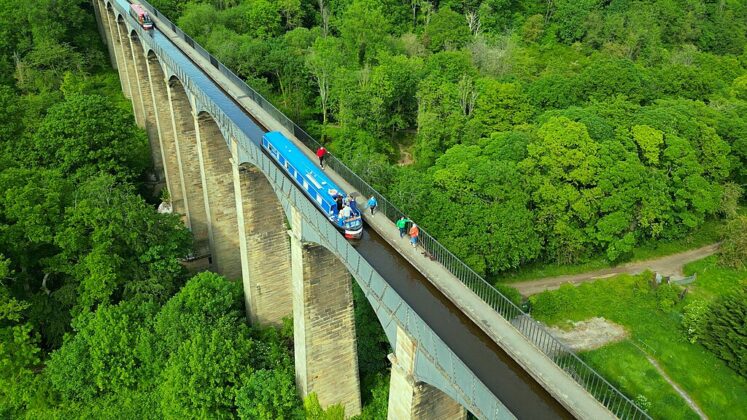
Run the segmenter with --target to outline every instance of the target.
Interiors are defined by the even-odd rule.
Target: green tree
[[[156,312],[154,305],[131,302],[124,302],[115,306],[103,305],[94,312],[87,313],[77,318],[74,323],[76,334],[67,336],[62,347],[51,356],[45,373],[49,376],[52,385],[64,401],[73,401],[88,403],[103,396],[119,394],[142,386],[146,387],[154,381],[147,369],[147,351],[142,352],[147,342],[148,327],[147,322]]]
[[[557,27],[556,32],[559,39],[567,43],[571,43],[582,39],[586,31],[584,26],[587,16],[599,5],[597,0],[557,0],[552,2],[556,8],[552,20]]]
[[[144,133],[135,126],[131,116],[122,112],[104,97],[96,95],[72,95],[63,102],[51,108],[35,134],[31,144],[30,157],[36,166],[56,168],[64,175],[77,180],[87,179],[101,171],[111,174],[121,180],[135,180],[143,173],[148,162],[148,144]]]
[[[535,218],[538,228],[547,239],[547,252],[554,260],[566,263],[576,261],[589,253],[592,243],[585,227],[593,223],[597,213],[594,197],[599,192],[595,187],[600,168],[600,161],[598,155],[599,145],[591,139],[585,126],[563,117],[553,117],[540,127],[535,138],[527,146],[528,156],[520,163],[520,167],[525,175],[535,208]]]
[[[268,420],[281,419],[293,419],[299,416],[300,410],[298,398],[294,380],[294,371],[276,368],[271,370],[262,369],[254,372],[244,382],[243,386],[236,391],[236,404],[240,418],[251,419],[264,419]]]
[[[357,59],[359,64],[372,61],[377,52],[384,50],[386,46],[385,42],[391,29],[391,25],[388,18],[382,11],[377,2],[358,0],[351,3],[345,10],[340,19],[339,25],[340,37],[348,52]]]
[[[632,134],[634,140],[638,146],[642,156],[642,160],[650,165],[658,165],[662,146],[664,141],[664,136],[662,132],[651,127],[643,125],[637,125],[632,127]]]
[[[477,138],[485,136],[492,132],[507,131],[524,124],[528,123],[533,111],[531,105],[518,84],[514,83],[501,83],[489,78],[482,78],[477,81],[475,90],[477,95],[474,105],[474,110],[469,124],[472,138]]]
[[[720,261],[723,265],[737,269],[742,269],[747,268],[747,216],[740,215],[733,218],[729,222],[725,227],[723,238],[719,253],[720,257]]]
[[[471,38],[471,32],[463,16],[447,7],[440,7],[438,11],[434,14],[426,28],[423,37],[424,44],[430,50],[434,52],[440,51],[446,49],[458,49],[465,45]]]
[[[733,369],[743,377],[747,377],[747,326],[744,321],[747,317],[747,288],[743,287],[737,291],[717,299],[710,305],[711,310],[706,317],[702,330],[701,339],[702,344],[724,361]]]
[[[0,290],[0,344],[0,389],[0,415],[10,418],[20,415],[33,398],[37,390],[38,385],[35,373],[39,366],[40,360],[40,350],[38,346],[38,335],[33,329],[32,325],[26,321],[24,314],[31,303],[19,300],[11,296],[7,288],[3,286]],[[10,261],[0,255],[0,281],[6,282],[12,274],[10,270]]]
[[[323,125],[327,125],[333,80],[336,72],[343,66],[344,57],[341,51],[341,44],[339,39],[330,36],[317,38],[306,57],[305,63],[307,68],[314,80],[317,86],[319,94],[319,102],[321,106]]]
[[[181,280],[183,268],[179,260],[187,255],[191,242],[190,233],[181,223],[177,215],[159,214],[140,197],[135,194],[131,186],[118,184],[112,176],[99,176],[83,184],[76,193],[74,206],[66,211],[62,229],[55,235],[54,243],[61,251],[50,264],[50,270],[67,276],[77,289],[77,296],[74,302],[77,312],[86,312],[103,303],[115,303],[122,299],[137,299],[163,301],[174,293]]]
[[[216,28],[215,22],[218,22],[218,12],[215,7],[208,3],[187,3],[185,6],[181,6],[180,9],[184,9],[180,16],[176,22],[181,29],[192,37],[199,40],[205,39],[206,36],[210,34],[212,30]]]

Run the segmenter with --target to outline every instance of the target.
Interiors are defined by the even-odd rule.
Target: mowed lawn
[[[583,357],[628,395],[634,398],[642,394],[651,404],[649,412],[654,418],[668,419],[697,418],[696,414],[664,379],[646,358],[646,354],[657,360],[665,372],[688,393],[706,414],[713,419],[747,418],[747,381],[701,345],[689,343],[685,338],[680,323],[682,309],[690,300],[700,298],[711,299],[747,282],[747,270],[737,271],[716,266],[716,257],[710,257],[687,265],[687,272],[698,272],[698,279],[682,303],[677,301],[677,290],[666,293],[664,289],[653,291],[648,284],[650,273],[638,276],[620,275],[613,279],[583,284],[577,287],[565,286],[558,290],[543,293],[532,297],[532,313],[537,319],[552,325],[567,325],[569,321],[578,321],[600,316],[626,327],[630,334],[629,340],[584,353]]]

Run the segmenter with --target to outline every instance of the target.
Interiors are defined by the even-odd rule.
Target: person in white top
[[[352,210],[350,206],[346,206],[340,211],[339,216],[341,219],[345,220],[351,217],[352,215]]]

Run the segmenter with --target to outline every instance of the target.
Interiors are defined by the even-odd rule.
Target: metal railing
[[[507,320],[531,342],[615,415],[620,418],[628,419],[649,418],[650,416],[579,357],[569,348],[553,336],[537,321],[532,318],[451,252],[426,231],[421,228],[419,240],[421,246],[458,279],[462,283]],[[242,92],[288,130],[307,147],[315,151],[321,144],[229,69],[145,0],[140,0],[153,16],[163,22],[201,56],[239,88]],[[341,161],[332,155],[328,155],[325,161],[332,169],[366,197],[375,196],[378,202],[378,209],[393,222],[406,215]]]

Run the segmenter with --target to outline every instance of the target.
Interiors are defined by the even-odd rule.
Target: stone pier
[[[169,193],[173,211],[180,214],[185,214],[185,207],[183,198],[181,169],[179,165],[176,143],[169,105],[170,101],[167,90],[167,81],[160,63],[155,53],[150,50],[146,62],[151,93],[151,105],[154,112],[154,118],[156,125],[157,135],[163,168],[163,176]]]
[[[361,410],[360,388],[358,370],[351,278],[345,266],[327,249],[319,245],[301,242],[301,214],[293,208],[291,239],[291,259],[292,265],[294,338],[296,382],[302,397],[315,392],[322,407],[340,403],[344,406],[347,417],[359,414]]]
[[[181,170],[182,195],[184,203],[184,212],[187,217],[187,225],[193,233],[195,244],[195,256],[199,257],[209,255],[210,251],[209,244],[208,219],[203,189],[203,176],[198,153],[199,153],[195,123],[191,104],[182,84],[177,78],[172,77],[167,84],[167,89],[172,117],[172,127],[174,131],[178,165]]]
[[[256,167],[249,165],[237,165],[238,147],[236,141],[232,139],[232,162],[241,258],[243,286],[247,316],[254,325],[269,325],[280,326],[284,317],[292,316],[292,301],[290,243],[287,233],[285,215],[282,207],[265,175]]]
[[[195,119],[196,135],[198,145],[197,149],[203,188],[205,208],[205,212],[208,216],[208,233],[212,262],[212,270],[231,280],[242,278],[239,240],[232,170],[231,155],[225,140],[216,123],[210,115],[202,112]]]
[[[151,152],[151,158],[157,180],[161,182],[164,178],[164,171],[163,162],[159,137],[159,132],[156,120],[150,76],[145,52],[137,34],[133,33],[130,38],[136,73],[140,90],[141,106],[143,110],[144,122],[144,127],[148,136]]]
[[[392,364],[388,408],[388,420],[427,420],[436,419],[463,420],[467,418],[467,412],[462,406],[440,390],[425,383],[415,381],[413,376],[417,344],[398,325],[395,353],[388,356]]]

